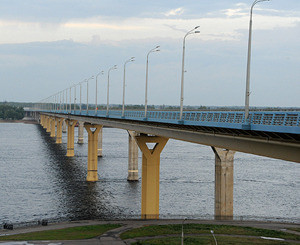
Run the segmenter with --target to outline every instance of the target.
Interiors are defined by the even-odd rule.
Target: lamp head
[[[197,29],[201,26],[197,26],[193,29]]]
[[[193,33],[200,33],[200,31],[196,31]]]

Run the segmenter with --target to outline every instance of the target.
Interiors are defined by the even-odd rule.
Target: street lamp
[[[88,84],[89,80],[93,79],[94,77],[95,76],[91,76],[90,78],[86,80],[87,84],[87,104],[86,111],[88,116],[88,92],[89,88],[88,90]]]
[[[215,245],[217,245],[217,241],[215,237],[214,232],[215,231],[211,230],[211,233],[214,239],[215,243]]]
[[[95,94],[96,92],[95,97],[95,115],[97,113],[98,107],[97,95],[98,93],[98,77],[99,75],[103,75],[104,73],[104,71],[99,72],[96,76],[96,89]]]
[[[108,72],[108,77],[107,92],[107,109],[106,116],[110,115],[109,114],[109,83],[110,71],[113,70],[117,69],[117,65],[115,65],[109,69]]]
[[[269,0],[255,0],[252,5],[250,11],[250,17],[249,28],[248,47],[247,66],[246,84],[245,103],[245,122],[248,122],[249,116],[249,105],[250,87],[250,71],[251,53],[251,49],[252,31],[252,17],[253,9],[256,4],[260,2],[271,1]]]
[[[74,89],[74,113],[75,115],[76,105],[76,98],[77,100],[76,95],[76,88],[77,84],[75,84],[73,85]]]
[[[147,98],[148,82],[148,62],[149,54],[153,52],[157,52],[160,51],[159,48],[161,46],[156,46],[156,47],[150,50],[147,55],[146,70],[146,77],[145,92],[145,119],[147,119]]]
[[[126,64],[130,62],[133,62],[135,57],[131,57],[131,58],[127,60],[124,64],[124,68],[123,83],[123,94],[122,109],[122,117],[124,117],[125,103],[125,72]]]
[[[68,95],[67,97],[68,93],[67,95],[67,89],[65,89],[66,93],[66,106],[65,104],[66,110],[66,114],[68,111],[68,100],[67,102]]]
[[[200,33],[200,31],[195,31],[201,26],[197,26],[185,34],[183,41],[183,49],[182,62],[182,66],[181,83],[181,89],[180,106],[180,119],[178,120],[182,121],[183,108],[184,92],[184,69],[185,51],[185,40],[188,35],[193,34]]]
[[[187,221],[187,218],[183,218],[185,219],[182,221],[182,228],[181,241],[181,245],[184,245],[184,233],[183,226],[186,219]]]
[[[82,111],[82,83],[86,81],[86,79],[84,80],[80,82],[79,81],[80,89],[80,115]]]

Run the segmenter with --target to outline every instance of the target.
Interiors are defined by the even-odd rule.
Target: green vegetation
[[[23,240],[21,241],[28,240],[69,240],[88,239],[93,238],[102,234],[109,230],[117,228],[121,226],[122,225],[116,224],[106,224],[102,225],[94,225],[75,227],[55,230],[51,230],[36,232],[6,236],[2,236],[0,237],[0,241],[2,240],[18,241]]]
[[[17,107],[6,104],[0,104],[0,119],[11,120],[19,120],[23,118],[24,116],[24,109],[21,107]]]
[[[300,232],[300,228],[286,228],[289,230],[296,231],[296,232]]]
[[[294,240],[300,240],[300,236],[293,234],[287,233],[280,231],[271,230],[248,227],[237,226],[223,225],[197,224],[184,224],[184,234],[210,234],[210,230],[213,230],[215,234],[241,235],[252,236],[261,236],[281,238],[285,239]],[[176,225],[165,225],[151,226],[147,226],[140,228],[133,229],[122,234],[121,233],[121,238],[124,239],[134,238],[138,237],[155,236],[173,234],[181,234],[181,223]]]
[[[241,244],[246,245],[260,244],[269,245],[276,245],[295,244],[283,241],[276,241],[266,240],[259,238],[236,237],[231,237],[227,236],[222,237],[218,236],[217,239],[218,245],[237,245]],[[139,245],[176,245],[176,244],[180,245],[181,243],[181,238],[179,237],[172,237],[168,238],[154,239],[144,241],[140,241],[136,243],[132,244]],[[215,244],[214,240],[212,236],[200,236],[196,237],[185,237],[184,240],[184,244],[187,245],[199,245],[203,244],[208,245],[213,245]]]

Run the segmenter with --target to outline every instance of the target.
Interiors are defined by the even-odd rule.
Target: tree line
[[[0,104],[0,119],[9,120],[19,120],[23,119],[23,118],[25,114],[24,109],[22,107],[18,107],[5,104]]]

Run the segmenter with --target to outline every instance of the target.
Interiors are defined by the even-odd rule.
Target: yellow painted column
[[[45,116],[43,115],[41,115],[42,121],[42,127],[45,128]]]
[[[42,115],[40,115],[40,124],[43,128],[44,126],[44,116]]]
[[[57,127],[56,130],[57,130],[56,137],[56,142],[57,144],[61,144],[62,142],[62,124],[64,119],[60,118],[56,118]]]
[[[74,129],[77,121],[75,120],[66,120],[67,128],[68,126],[67,139],[67,152],[66,156],[71,157],[75,156],[74,155]]]
[[[46,116],[46,132],[49,133],[50,133],[51,129],[50,128],[50,117],[48,116]]]
[[[50,137],[55,137],[55,118],[52,118],[51,116],[50,121]]]
[[[135,137],[137,143],[139,147],[142,152],[142,189],[141,212],[141,219],[159,219],[159,176],[160,158],[160,154],[165,146],[168,140],[168,138],[157,136],[140,135]],[[147,143],[156,143],[153,149],[148,149]]]
[[[127,180],[130,181],[138,181],[138,146],[135,140],[135,136],[138,134],[136,132],[128,130],[128,175]]]
[[[98,171],[97,173],[98,165],[98,157],[97,153],[98,143],[98,136],[99,132],[102,128],[102,125],[98,125],[86,124],[84,126],[88,133],[88,166],[87,177],[87,181],[93,182],[98,180]]]
[[[233,185],[234,181],[233,176],[233,164],[235,151],[228,150],[214,147],[212,148],[215,154],[215,219],[220,220],[229,220],[233,219]]]

